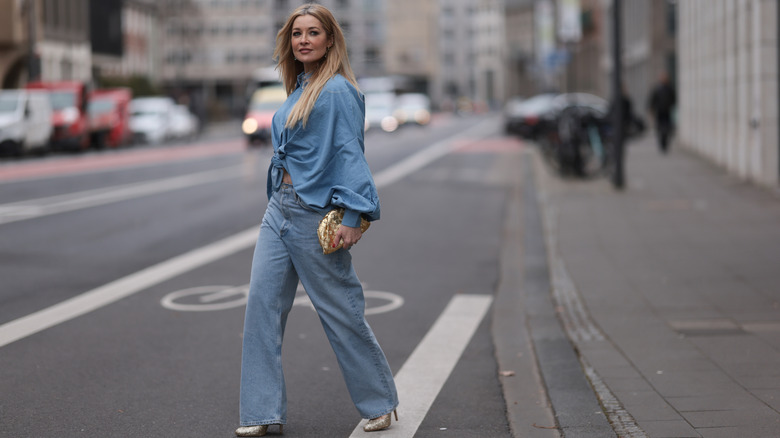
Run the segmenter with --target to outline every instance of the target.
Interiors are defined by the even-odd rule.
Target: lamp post
[[[622,106],[622,66],[621,57],[622,47],[621,12],[622,0],[613,0],[613,6],[612,10],[613,16],[613,61],[612,106],[614,110],[612,115],[613,119],[614,128],[612,145],[614,162],[611,178],[613,186],[617,189],[622,189],[624,186],[624,124]]]

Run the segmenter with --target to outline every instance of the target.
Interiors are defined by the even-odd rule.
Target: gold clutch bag
[[[337,246],[333,248],[333,244],[336,232],[343,219],[344,213],[344,208],[337,208],[328,212],[319,223],[317,232],[322,249],[324,254],[330,254],[342,248],[343,244],[343,240],[339,242]],[[361,217],[360,229],[363,233],[370,227],[370,222]]]

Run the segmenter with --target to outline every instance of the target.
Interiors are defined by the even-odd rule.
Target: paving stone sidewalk
[[[604,179],[585,181],[560,179],[536,157],[536,176],[545,223],[552,281],[559,314],[620,437],[780,437],[780,208],[779,193],[745,183],[690,152],[675,147],[667,156],[659,154],[651,134],[628,145],[626,165],[626,188],[619,193]]]

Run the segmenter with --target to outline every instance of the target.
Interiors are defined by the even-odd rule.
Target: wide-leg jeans
[[[349,251],[343,249],[328,255],[323,254],[316,232],[322,214],[302,203],[291,185],[284,184],[270,199],[263,219],[253,259],[249,295],[245,314],[240,395],[240,426],[287,423],[287,398],[282,366],[282,342],[287,318],[295,297],[299,279],[315,308],[336,356],[353,402],[362,418],[375,418],[392,412],[399,403],[393,377],[385,356],[364,316],[365,304],[362,287],[353,268]]]

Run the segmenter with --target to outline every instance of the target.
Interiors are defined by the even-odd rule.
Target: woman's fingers
[[[359,227],[350,227],[342,225],[339,225],[334,239],[334,243],[339,242],[343,240],[343,245],[345,249],[349,249],[352,246],[358,242],[362,235],[362,233]]]

